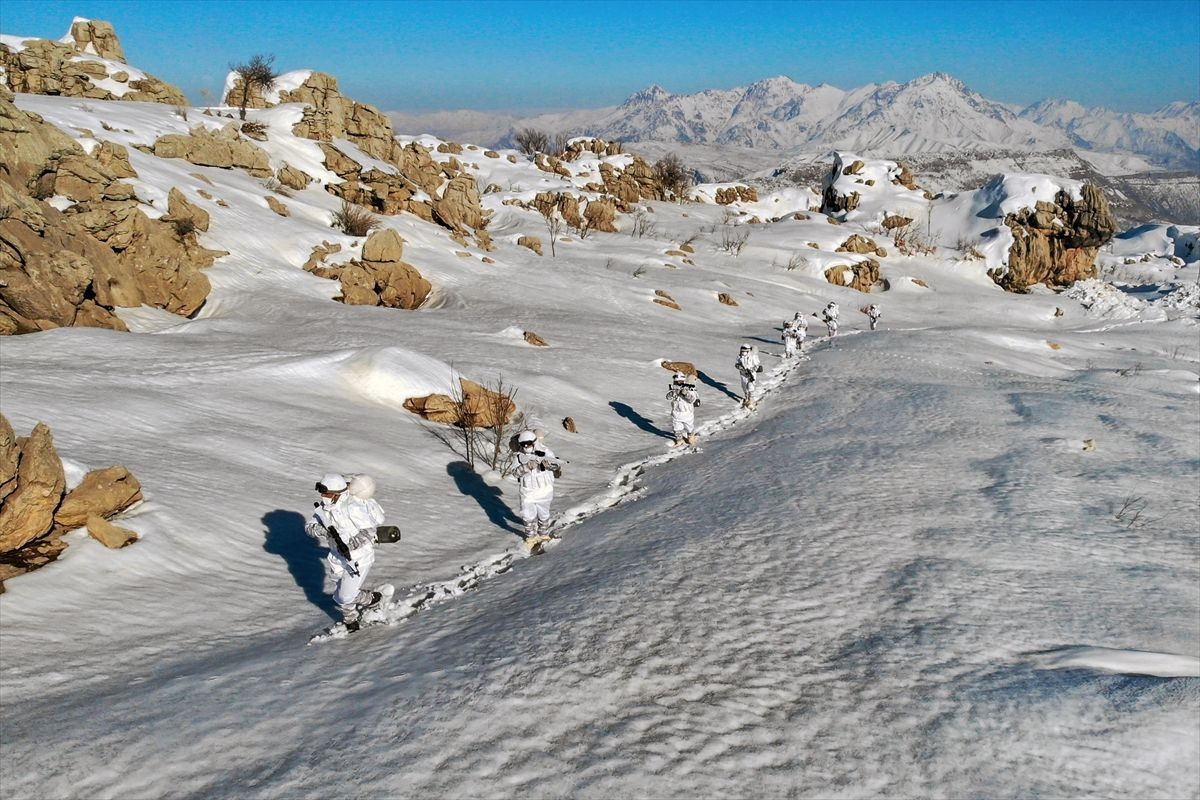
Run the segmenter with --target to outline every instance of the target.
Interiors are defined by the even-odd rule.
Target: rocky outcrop
[[[681,307],[667,291],[659,289],[655,291],[655,295],[652,301],[658,304],[676,310],[681,310]]]
[[[450,229],[460,233],[485,227],[486,223],[480,203],[480,197],[474,178],[468,175],[461,175],[449,181],[442,193],[441,198],[433,202],[434,220]]]
[[[837,247],[835,252],[850,252],[860,254],[865,254],[869,253],[885,258],[887,254],[885,250],[870,239],[858,234],[853,234],[846,240],[842,244]]]
[[[601,162],[599,168],[604,193],[615,199],[622,211],[627,210],[629,204],[644,200],[662,200],[667,198],[667,194],[662,185],[654,168],[640,157],[635,155],[632,160],[624,169],[620,169],[607,162]]]
[[[283,167],[278,170],[275,177],[285,186],[294,190],[299,190],[303,189],[312,181],[312,177],[300,170],[285,163]]]
[[[155,156],[162,158],[180,158],[196,165],[230,169],[239,169],[259,178],[272,177],[273,173],[267,153],[252,142],[242,139],[239,126],[232,122],[215,131],[201,124],[193,128],[188,135],[168,134],[158,138],[153,144],[152,151]]]
[[[727,187],[717,190],[714,198],[717,204],[724,205],[728,205],[735,202],[757,202],[758,198],[756,189],[752,187],[741,185]]]
[[[722,304],[735,307],[739,305],[728,293],[720,292],[722,293],[718,293],[718,301]]]
[[[560,156],[562,161],[570,162],[577,160],[585,153],[591,153],[601,157],[618,155],[622,153],[622,146],[620,142],[610,142],[597,138],[578,138],[571,141],[564,152]]]
[[[663,360],[659,363],[662,368],[672,373],[678,371],[693,376],[697,375],[697,370],[692,362]]]
[[[889,215],[882,220],[881,225],[885,230],[890,231],[907,226],[913,222],[913,218],[900,215]]]
[[[510,397],[492,391],[472,381],[460,377],[460,398],[442,394],[434,394],[406,399],[403,404],[404,408],[431,422],[460,426],[465,422],[474,428],[491,428],[508,421],[516,410],[516,406]]]
[[[0,219],[0,334],[29,333],[63,326],[91,326],[125,330],[124,324],[112,312],[112,308],[152,305],[187,316],[201,307],[209,291],[208,279],[200,272],[219,254],[200,247],[193,228],[185,231],[168,219],[152,220],[141,211],[131,187],[117,179],[128,168],[127,154],[116,146],[96,148],[106,161],[88,155],[74,142],[35,115],[20,111],[8,100],[0,96],[0,158],[6,169],[0,173],[0,206],[8,210]],[[64,212],[34,198],[60,195],[73,203]],[[196,219],[208,218],[198,207],[187,204]],[[178,195],[174,211],[182,213]]]
[[[80,484],[64,496],[66,481],[63,465],[55,449],[51,432],[45,424],[39,422],[28,437],[17,438],[8,420],[0,413],[0,591],[4,580],[55,560],[66,546],[61,535],[94,519],[102,520],[119,513],[141,498],[140,485],[124,467],[116,466],[87,473]]]
[[[617,232],[616,221],[617,206],[610,198],[603,197],[589,201],[584,211],[584,217],[588,228],[596,231],[612,233]]]
[[[1076,201],[1068,191],[1059,190],[1053,202],[1038,201],[1033,209],[1025,208],[1005,216],[1004,223],[1012,230],[1013,242],[1009,251],[1007,269],[994,269],[988,273],[998,285],[1010,291],[1023,291],[1033,284],[1041,283],[1051,286],[1067,286],[1077,281],[1095,276],[1095,260],[1101,246],[1112,239],[1117,225],[1102,190],[1092,184],[1084,184]]]
[[[77,20],[72,24],[68,42],[39,39],[24,40],[19,48],[0,44],[0,79],[14,92],[80,97],[93,99],[155,102],[183,106],[188,104],[180,89],[150,75],[135,71],[138,76],[132,79],[130,69],[110,69],[110,62],[124,62],[123,51],[111,24],[101,21]],[[101,86],[102,81],[112,81],[122,88]]]
[[[826,269],[824,273],[827,281],[832,284],[852,288],[865,293],[869,293],[875,285],[879,283],[881,279],[879,263],[873,259],[867,259],[856,263],[845,265],[837,265]]]
[[[340,280],[342,290],[341,301],[349,305],[371,305],[412,310],[424,303],[433,287],[414,266],[403,262],[403,239],[392,228],[373,231],[364,244],[362,259],[332,266],[323,266],[324,257],[341,249],[339,245],[316,246],[303,268],[321,277]]]

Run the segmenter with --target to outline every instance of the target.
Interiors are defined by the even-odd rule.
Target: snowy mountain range
[[[810,86],[781,75],[732,89],[675,94],[656,84],[638,92],[618,106],[541,115],[527,118],[471,112],[441,112],[430,115],[391,114],[399,129],[502,145],[511,144],[511,132],[524,126],[603,137],[610,140],[672,142],[797,152],[843,149],[883,156],[982,149],[1046,150],[1068,147],[1104,152],[1141,155],[1164,169],[1200,169],[1200,103],[1175,102],[1151,114],[1115,112],[1104,108],[1087,108],[1073,101],[1046,100],[1026,108],[987,99],[946,73],[931,73],[904,83],[889,82],[845,90],[826,84]]]

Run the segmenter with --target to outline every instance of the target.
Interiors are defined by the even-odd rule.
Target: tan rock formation
[[[718,299],[720,303],[730,306],[738,306],[739,304],[727,293],[722,292],[718,294]]]
[[[617,232],[616,221],[616,205],[610,198],[598,198],[589,201],[584,211],[584,217],[590,230],[612,233]]]
[[[1095,275],[1095,259],[1100,247],[1111,239],[1116,230],[1116,223],[1102,190],[1091,184],[1084,184],[1080,200],[1076,201],[1066,192],[1060,190],[1052,202],[1038,201],[1034,209],[1027,208],[1006,216],[1005,223],[1012,231],[1014,241],[1009,252],[1007,270],[993,270],[988,273],[997,284],[1010,291],[1023,291],[1033,284],[1042,283],[1051,286],[1064,286]]]
[[[427,298],[433,287],[415,267],[402,261],[403,239],[393,229],[381,229],[373,232],[364,244],[363,259],[332,267],[316,267],[329,250],[315,248],[305,267],[319,276],[340,279],[342,290],[341,302],[350,305],[379,305],[410,310],[418,308]]]
[[[610,156],[622,154],[622,146],[620,142],[609,142],[596,138],[577,138],[568,144],[566,151],[561,156],[561,160],[569,162],[578,160],[583,153],[592,153],[599,156]]]
[[[680,361],[671,361],[665,360],[659,363],[663,369],[673,373],[677,371],[682,372],[688,375],[697,376],[697,370],[692,362]]]
[[[758,198],[756,188],[740,185],[731,187],[728,187],[717,190],[714,198],[717,204],[724,205],[728,205],[734,202],[757,202]]]
[[[71,27],[71,43],[40,39],[26,40],[19,51],[0,43],[0,77],[13,92],[81,97],[94,99],[156,102],[184,106],[188,101],[179,89],[150,75],[130,82],[128,71],[115,69],[110,75],[108,65],[94,57],[124,62],[121,45],[110,23],[101,21],[77,20]],[[131,90],[119,95],[102,87],[97,82],[109,77],[127,85]],[[123,73],[124,81],[116,78]]]
[[[525,331],[523,335],[524,340],[531,345],[535,346],[544,347],[548,346],[548,344],[543,338],[533,331]]]
[[[153,154],[161,158],[180,158],[197,165],[230,169],[239,169],[259,178],[271,177],[273,173],[266,152],[252,143],[241,138],[238,126],[232,122],[221,129],[214,131],[202,125],[195,126],[188,135],[168,134],[158,138],[152,148]]]
[[[474,178],[467,175],[461,175],[450,180],[443,191],[441,198],[433,202],[434,219],[445,227],[461,232],[471,229],[481,229],[486,225],[478,191]]]
[[[124,467],[117,465],[103,469],[93,470],[87,474],[79,485],[66,494],[54,515],[54,522],[57,526],[68,529],[76,528],[85,524],[90,516],[110,517],[124,510],[142,498],[140,482]]]
[[[660,290],[655,290],[655,297],[653,298],[653,302],[675,310],[681,310],[681,306],[664,290],[658,289]]]
[[[275,197],[269,195],[265,197],[265,202],[270,209],[279,216],[286,217],[290,216],[290,211],[286,205],[275,198]]]
[[[874,285],[880,281],[880,264],[873,259],[867,259],[854,264],[833,266],[825,270],[825,276],[827,281],[832,284],[852,288],[865,293],[869,293]]]
[[[572,417],[568,416],[563,418],[562,423],[564,430],[571,433],[577,433],[577,426]]]
[[[285,163],[283,167],[276,173],[276,178],[285,186],[291,189],[298,190],[304,189],[312,181],[311,177],[301,170]]]
[[[59,505],[65,486],[65,477],[62,464],[56,453],[49,427],[39,422],[27,438],[16,439],[15,445],[18,449],[16,488],[8,494],[0,508],[0,553],[15,550],[49,532],[53,524],[55,510]]]
[[[913,222],[912,218],[899,215],[888,215],[883,219],[881,224],[884,229],[889,231],[905,227]]]
[[[195,230],[208,231],[210,223],[210,217],[207,211],[189,202],[179,189],[172,187],[168,194],[168,212],[162,219],[168,222],[186,222],[191,224]]]
[[[113,549],[122,548],[137,541],[139,537],[137,533],[117,526],[98,516],[89,516],[86,520],[86,527],[90,536],[108,548]]]
[[[466,378],[460,378],[461,403],[445,394],[434,394],[406,399],[403,404],[404,408],[432,422],[461,426],[465,416],[476,428],[491,428],[502,422],[507,422],[516,410],[516,405],[510,398],[492,391]]]
[[[853,234],[838,247],[835,252],[850,252],[860,254],[865,254],[869,253],[884,257],[886,256],[886,251],[868,238],[858,234]]]

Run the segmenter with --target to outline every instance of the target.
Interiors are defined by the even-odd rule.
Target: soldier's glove
[[[760,365],[756,368],[755,372],[758,373],[762,373],[763,371],[763,367],[764,366]]]

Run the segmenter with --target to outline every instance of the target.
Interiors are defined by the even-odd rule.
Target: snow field
[[[60,563],[10,582],[0,604],[6,795],[123,797],[393,794],[585,796],[1121,794],[1169,798],[1197,794],[1197,507],[1192,493],[1200,462],[1195,311],[1108,319],[1059,294],[1006,295],[987,279],[981,262],[888,255],[881,268],[896,290],[870,297],[828,284],[815,268],[785,269],[791,254],[864,229],[816,219],[755,226],[740,258],[718,251],[721,207],[653,203],[654,235],[594,234],[540,258],[510,240],[545,233],[538,217],[491,196],[494,265],[409,214],[385,220],[405,238],[405,257],[438,287],[434,303],[416,313],[333,304],[337,286],[298,269],[315,243],[334,240],[356,255],[363,242],[327,227],[337,200],[316,186],[282,198],[292,217],[273,215],[257,180],[131,152],[139,196],[160,211],[172,185],[214,215],[204,245],[231,251],[208,270],[214,294],[193,321],[148,309],[121,310],[136,334],[74,328],[3,340],[3,410],[20,433],[45,420],[64,459],[93,466],[124,462],[143,483],[147,501],[120,523],[143,534],[135,546],[111,553],[77,533]],[[517,561],[514,485],[465,469],[460,456],[400,405],[409,392],[445,391],[456,373],[484,382],[501,373],[568,465],[555,502],[565,538],[543,558]],[[316,478],[330,470],[373,474],[389,521],[405,529],[401,544],[380,547],[371,580],[416,589],[393,608],[400,626],[370,629],[347,641],[303,648],[331,611],[319,550],[301,535]],[[700,370],[702,454],[667,453],[664,359],[693,361]],[[165,109],[20,96],[19,103],[64,126],[141,130],[141,114],[165,130],[187,125]],[[842,333],[830,343],[812,335],[798,367],[780,367],[779,322],[833,299],[843,306]],[[774,389],[754,415],[737,410],[734,358],[740,340],[759,346]],[[479,155],[527,192],[563,179]],[[869,334],[858,307],[874,300],[884,307],[881,331]],[[664,254],[695,235],[694,267]],[[682,312],[651,303],[655,288],[671,292]],[[524,329],[546,337],[549,349],[524,344]],[[729,291],[741,305],[720,306],[716,292]],[[559,432],[569,414],[581,433]]]

